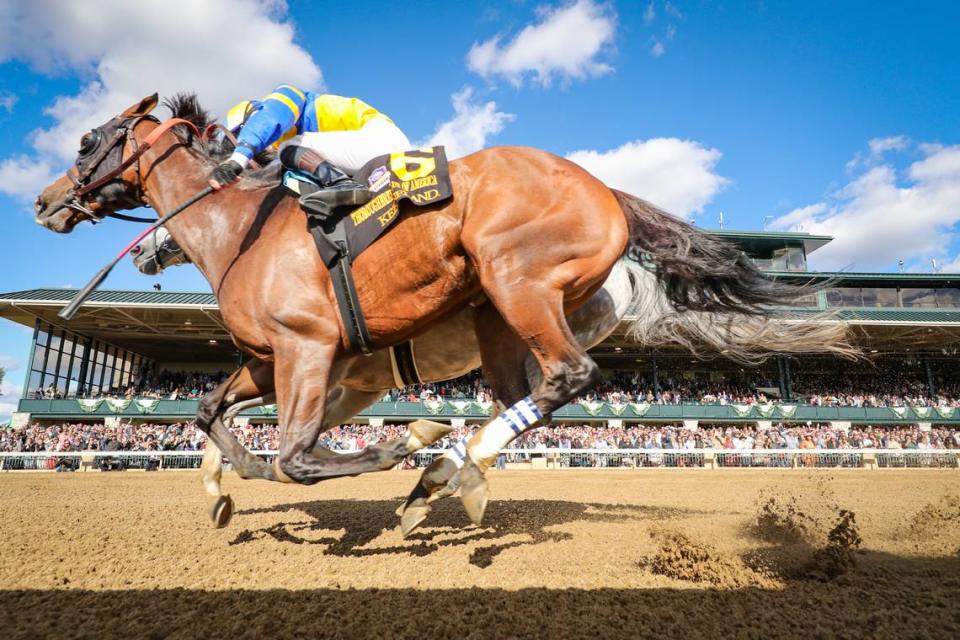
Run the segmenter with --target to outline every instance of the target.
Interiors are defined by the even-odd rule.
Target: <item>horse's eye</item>
[[[87,133],[81,138],[79,151],[80,155],[84,155],[88,154],[96,148],[98,139],[97,131],[92,130]]]

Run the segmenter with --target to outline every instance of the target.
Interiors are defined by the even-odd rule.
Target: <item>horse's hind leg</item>
[[[528,215],[502,198],[503,210],[485,215],[466,217],[461,235],[462,243],[476,269],[481,287],[507,324],[531,350],[544,376],[535,390],[484,426],[467,444],[465,464],[460,474],[462,501],[473,522],[481,521],[488,494],[483,474],[495,460],[501,448],[525,429],[545,422],[544,418],[599,380],[599,369],[572,334],[564,315],[585,304],[602,285],[625,248],[628,237],[627,225],[620,205],[604,185],[593,179],[570,180],[559,190],[559,182],[535,186],[532,196],[542,195],[543,214]],[[558,166],[555,175],[574,176],[579,170],[575,166]]]
[[[530,353],[529,349],[506,324],[492,304],[488,303],[478,309],[475,325],[485,380],[492,388],[498,411],[509,406],[529,394],[530,386],[525,375],[524,363]],[[464,452],[470,438],[465,438],[427,466],[401,510],[401,529],[404,536],[408,535],[430,514],[432,502],[454,494],[460,486],[459,472],[464,462]]]
[[[492,387],[498,402],[497,413],[526,396],[531,388],[538,387],[543,377],[539,365],[526,346],[504,322],[489,302],[478,311],[476,327],[485,377]],[[575,335],[579,344],[586,348],[596,345],[614,330],[636,297],[637,283],[627,268],[617,263],[609,275],[601,290],[594,294],[586,304],[567,318],[568,325]],[[425,469],[421,478],[398,515],[402,515],[401,525],[404,535],[408,535],[430,513],[429,505],[436,500],[453,494],[459,487],[459,473],[464,458],[458,454],[464,451],[468,438],[464,438],[460,448],[451,449]],[[502,342],[507,335],[518,343],[520,352],[527,354],[522,368],[514,356],[518,352]],[[525,371],[524,382],[511,381],[521,377],[520,368]],[[491,308],[496,317],[490,317]]]
[[[485,425],[467,442],[464,454],[464,464],[460,473],[461,499],[468,514],[474,522],[479,524],[485,511],[488,494],[485,472],[494,462],[500,450],[521,433],[547,422],[551,413],[597,382],[600,378],[599,369],[578,342],[568,327],[564,313],[564,295],[561,290],[534,286],[532,291],[521,292],[507,288],[488,291],[504,319],[531,350],[539,363],[543,378],[531,395],[521,399]],[[521,363],[518,374],[525,378]]]

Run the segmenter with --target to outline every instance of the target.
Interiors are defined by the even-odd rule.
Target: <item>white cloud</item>
[[[15,106],[19,100],[19,96],[8,92],[0,92],[0,108],[10,113],[12,113]]]
[[[0,384],[0,423],[8,421],[11,415],[17,408],[19,400],[22,394],[22,384],[12,382],[11,376],[18,379],[23,375],[19,371],[21,364],[17,358],[0,353],[0,368],[5,369],[4,381]]]
[[[889,152],[897,152],[906,150],[910,144],[910,139],[902,135],[879,138],[873,138],[868,141],[868,152],[858,151],[846,165],[845,168],[848,174],[852,175],[863,166],[874,166],[883,160],[884,156]]]
[[[799,230],[803,223],[813,217],[821,215],[829,210],[827,204],[821,202],[795,209],[788,213],[771,221],[768,228],[780,230],[788,228],[794,228]]]
[[[666,53],[667,47],[667,43],[673,40],[676,36],[677,32],[677,25],[668,21],[673,20],[683,20],[683,15],[673,5],[668,2],[663,4],[663,11],[666,17],[667,23],[661,34],[649,38],[648,42],[650,54],[657,58],[662,57]],[[657,13],[656,2],[652,0],[646,7],[642,15],[643,24],[647,27],[652,27],[657,20]],[[658,26],[657,31],[661,30]]]
[[[656,16],[656,11],[655,4],[652,0],[646,7],[643,14],[643,20],[644,24],[648,26],[652,24]]]
[[[642,197],[679,216],[688,217],[700,211],[730,182],[713,170],[722,155],[718,150],[703,146],[699,142],[674,138],[653,138],[629,142],[611,151],[581,150],[568,154],[567,158],[581,165],[610,186]]]
[[[46,161],[22,155],[18,155],[0,161],[0,192],[26,202],[32,201],[45,186],[56,180],[57,174]]]
[[[834,236],[835,240],[811,256],[811,263],[824,270],[851,266],[857,270],[890,267],[902,259],[907,263],[926,265],[932,257],[944,260],[956,224],[960,221],[960,146],[918,145],[915,150],[924,156],[900,172],[891,164],[881,164],[867,168],[836,193],[822,201],[790,212],[774,221],[770,227],[777,229],[791,229]],[[881,153],[909,148],[907,141],[870,141],[871,154],[876,148]]]
[[[880,138],[875,138],[868,141],[868,145],[871,156],[875,158],[880,156],[889,151],[900,151],[906,148],[909,141],[907,137],[903,135]]]
[[[679,20],[682,20],[684,17],[683,13],[674,5],[668,1],[664,5],[664,9],[667,15]]]
[[[483,148],[490,137],[500,132],[507,123],[516,119],[513,114],[498,111],[495,101],[490,101],[480,104],[473,101],[473,91],[469,86],[452,95],[454,118],[440,124],[424,144],[431,145],[445,145],[448,159],[458,158]]]
[[[500,35],[473,46],[467,56],[468,68],[484,77],[502,76],[515,86],[521,86],[526,74],[533,74],[535,81],[544,86],[549,85],[554,77],[567,81],[603,75],[613,71],[611,66],[597,59],[614,38],[616,23],[615,16],[607,9],[590,0],[579,0],[560,8],[542,10],[539,22],[525,27],[510,41],[502,44]]]
[[[937,270],[942,273],[960,273],[960,254],[959,254],[947,259],[947,262],[940,264]]]
[[[0,3],[0,62],[19,59],[41,73],[73,72],[85,80],[78,94],[56,97],[44,112],[54,120],[51,127],[36,132],[31,142],[45,164],[63,167],[74,159],[79,138],[85,130],[98,125],[153,91],[168,96],[179,91],[197,91],[205,107],[220,115],[236,101],[261,95],[283,81],[314,89],[322,87],[322,73],[309,54],[294,42],[294,28],[285,18],[286,4],[279,0],[146,0],[134,3],[123,0],[100,0],[92,12],[88,3],[33,0],[28,3]],[[8,173],[23,169],[23,163],[8,158],[4,164]],[[9,184],[0,184],[0,189],[17,196],[22,190],[9,191]]]

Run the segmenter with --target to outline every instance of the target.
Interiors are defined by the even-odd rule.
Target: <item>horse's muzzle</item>
[[[34,202],[35,216],[35,221],[42,226],[55,232],[60,233],[69,233],[75,225],[75,212],[65,206],[63,202],[58,203],[51,205],[44,201],[42,195]]]

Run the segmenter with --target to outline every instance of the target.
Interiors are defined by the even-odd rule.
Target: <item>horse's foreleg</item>
[[[412,422],[407,436],[368,447],[359,452],[340,454],[325,451],[316,447],[319,435],[333,424],[332,418],[347,419],[381,395],[342,389],[339,394],[326,394],[323,387],[331,377],[330,372],[336,352],[336,346],[311,348],[311,357],[304,358],[301,345],[298,359],[279,358],[275,379],[282,426],[281,449],[274,469],[282,479],[303,484],[312,484],[325,479],[363,474],[367,472],[390,469],[410,453],[442,437],[450,428],[446,425],[425,421]],[[335,408],[338,415],[327,416],[327,402],[336,398]],[[298,386],[290,381],[300,381]]]
[[[232,433],[224,420],[225,415],[229,423],[242,408],[262,403],[264,394],[270,392],[272,385],[270,378],[272,366],[268,363],[252,360],[247,362],[216,389],[203,397],[199,404],[196,422],[198,427],[208,435],[207,449],[201,468],[204,487],[210,497],[209,502],[210,516],[216,526],[225,526],[232,515],[232,499],[220,491],[221,454],[226,456],[242,478],[276,479],[269,465],[245,449]]]
[[[317,468],[325,466],[327,460],[335,457],[324,454],[320,448],[314,453],[319,436],[328,426],[324,420],[331,379],[338,380],[334,370],[338,347],[337,342],[339,335],[331,331],[327,341],[302,335],[291,335],[288,344],[274,350],[275,356],[274,384],[280,421],[280,440],[279,453],[273,464],[273,471],[279,481],[312,484],[321,479],[315,476]]]
[[[215,526],[221,528],[226,526],[232,516],[232,501],[229,496],[222,493],[220,482],[222,474],[222,462],[223,454],[212,439],[208,438],[201,467],[202,482],[208,494],[209,500],[209,514]],[[228,407],[222,413],[222,421],[229,431],[232,427],[234,418],[243,410],[273,402],[274,398],[272,393],[267,395],[234,403]]]
[[[406,456],[434,443],[452,430],[452,426],[426,420],[418,420],[408,425],[408,434],[393,440],[368,445],[363,451],[339,454],[316,448],[312,451],[315,457],[331,458],[336,455],[342,462],[349,461],[358,464],[374,465],[369,471],[384,470],[392,468],[401,462]],[[324,419],[325,425],[324,431],[351,419],[361,411],[374,403],[383,396],[383,391],[368,391],[358,390],[339,385],[328,393],[326,410]]]

